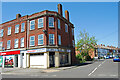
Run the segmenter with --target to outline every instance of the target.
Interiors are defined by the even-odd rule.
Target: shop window
[[[15,26],[15,33],[19,33],[19,24]]]
[[[64,64],[68,63],[69,58],[68,55],[69,54],[64,53],[60,53],[60,64]]]
[[[54,34],[49,34],[49,44],[52,45],[54,44]]]
[[[35,20],[31,20],[33,21],[30,21],[30,30],[34,30],[35,28]]]
[[[39,20],[38,18],[38,28],[42,28],[43,26],[43,24],[44,18],[40,18]]]
[[[11,27],[8,27],[8,35],[11,35]]]
[[[3,33],[4,29],[1,29],[0,32],[0,37],[3,37]]]
[[[25,30],[25,23],[22,23],[21,26],[21,32],[24,32]]]

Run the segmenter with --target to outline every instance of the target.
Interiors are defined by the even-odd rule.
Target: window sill
[[[40,27],[37,29],[41,29],[45,27]]]
[[[43,46],[43,44],[38,44],[38,46]]]
[[[24,31],[20,32],[22,33],[26,32]]]
[[[54,29],[56,27],[50,27],[49,25],[49,28],[53,28]]]

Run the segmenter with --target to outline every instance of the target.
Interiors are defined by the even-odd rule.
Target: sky
[[[75,43],[77,43],[77,40],[79,32],[84,30],[85,28],[86,32],[88,32],[90,36],[95,36],[98,41],[97,44],[103,44],[117,47],[118,45],[118,3],[116,2],[2,2],[2,23],[3,23],[16,18],[16,14],[20,13],[23,16],[27,15],[31,15],[31,14],[39,12],[44,10],[57,11],[57,4],[61,3],[63,8],[63,16],[66,16],[64,15],[65,10],[67,10],[69,11],[70,21],[74,24],[75,30],[74,32],[75,36]]]

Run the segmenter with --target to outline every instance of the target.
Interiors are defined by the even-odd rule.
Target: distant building
[[[89,55],[91,58],[98,57],[103,57],[108,55],[109,53],[109,56],[113,57],[114,56],[118,54],[118,48],[111,46],[107,46],[100,44],[102,45],[98,45],[94,46],[94,49],[92,49],[89,51]],[[76,52],[75,50],[76,54],[76,55],[82,52],[80,51],[78,51],[76,46],[75,48]]]
[[[16,19],[0,24],[0,52],[1,66],[6,67],[6,66],[10,66],[24,68],[34,67],[35,68],[43,68],[56,67],[74,64],[75,60],[75,50],[74,31],[74,25],[70,22],[69,17],[69,13],[66,9],[65,14],[65,19],[63,16],[62,9],[62,5],[60,4],[58,4],[58,12],[45,10],[41,12],[35,13],[31,15],[22,16],[19,14],[16,15]]]

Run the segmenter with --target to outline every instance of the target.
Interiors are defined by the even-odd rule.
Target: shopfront
[[[20,53],[20,51],[9,51],[7,52],[0,52],[0,67],[7,68],[9,68],[18,67],[18,56]]]

